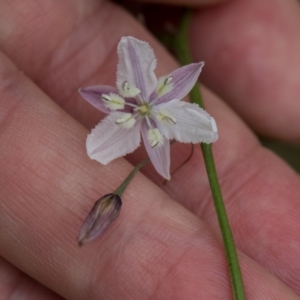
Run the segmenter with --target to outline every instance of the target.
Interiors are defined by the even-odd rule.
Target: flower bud
[[[92,241],[105,231],[108,227],[118,216],[120,212],[122,203],[121,199],[118,195],[114,194],[108,194],[97,200],[92,209],[88,215],[80,231],[78,239],[78,245],[81,246],[86,243]]]

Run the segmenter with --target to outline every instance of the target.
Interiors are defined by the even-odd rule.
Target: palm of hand
[[[132,167],[122,158],[105,167],[87,158],[84,143],[87,132],[102,118],[101,114],[82,100],[77,93],[78,87],[96,84],[113,84],[115,79],[116,46],[121,36],[130,35],[151,42],[159,62],[158,76],[176,68],[174,61],[131,17],[111,3],[96,1],[68,1],[46,2],[37,6],[35,1],[27,0],[25,5],[0,3],[1,18],[0,25],[0,94],[1,110],[0,117],[1,193],[0,228],[1,247],[3,283],[6,298],[13,291],[31,299],[58,299],[62,297],[70,299],[231,299],[230,285],[217,223],[199,148],[190,162],[181,169],[164,188],[161,179],[150,166],[143,171],[146,176],[137,176],[124,196],[124,206],[119,219],[99,241],[81,249],[77,247],[75,239],[84,217],[95,200],[102,195],[115,189]],[[238,248],[248,299],[297,299],[300,292],[298,280],[300,269],[298,260],[300,245],[299,177],[275,156],[261,147],[249,129],[218,97],[204,88],[205,107],[217,119],[221,140],[213,147],[227,209]],[[232,104],[250,124],[255,124],[252,95],[240,96],[243,106],[228,94],[238,92],[238,87],[223,73],[213,80],[214,70],[208,68],[207,83],[225,98],[232,98]],[[208,16],[221,13],[216,9],[195,20],[192,35],[201,36],[202,55],[209,60],[215,43],[210,43],[209,30],[204,33],[198,29],[197,22],[209,22]],[[253,128],[275,135],[277,118],[267,114],[267,127],[261,120]],[[174,166],[188,155],[189,149],[186,145],[174,145],[172,159]],[[296,129],[292,133],[281,125],[287,123],[281,120],[278,136],[297,137]],[[135,163],[143,158],[145,152],[141,149],[129,156],[129,161]],[[261,83],[257,90],[250,80],[245,87],[258,94],[269,87]],[[20,280],[18,269],[25,273],[22,288],[14,290],[13,283]],[[200,45],[195,37],[193,44],[195,55],[199,57]],[[286,113],[292,123],[295,103]],[[266,105],[263,98],[257,105],[257,111]],[[232,72],[238,71],[239,65],[232,62]],[[224,19],[228,12],[224,7]]]

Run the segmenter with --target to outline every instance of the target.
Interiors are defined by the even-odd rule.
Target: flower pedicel
[[[140,145],[141,134],[150,159],[158,173],[166,179],[170,179],[170,144],[169,140],[173,139],[185,143],[197,143],[202,142],[211,143],[217,140],[218,136],[215,120],[206,112],[197,105],[181,101],[190,91],[196,82],[203,66],[203,62],[190,64],[177,69],[171,73],[158,79],[155,75],[156,59],[152,50],[148,43],[131,37],[123,37],[118,45],[118,53],[119,61],[117,69],[117,78],[116,87],[100,85],[83,88],[79,90],[84,99],[101,111],[109,115],[94,128],[88,136],[86,144],[89,157],[98,161],[103,164],[107,164],[114,159],[132,152]]]

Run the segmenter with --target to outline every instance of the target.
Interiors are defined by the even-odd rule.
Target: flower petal
[[[164,142],[162,146],[152,148],[148,140],[148,132],[150,128],[146,122],[143,122],[141,129],[141,131],[146,150],[153,165],[157,172],[162,176],[168,180],[170,180],[171,176],[170,175],[170,144],[168,140],[164,139]]]
[[[126,81],[129,85],[134,85],[141,91],[141,95],[144,101],[148,100],[151,94],[155,90],[157,79],[154,73],[154,70],[156,66],[156,59],[153,51],[149,44],[143,41],[141,41],[132,37],[122,37],[122,38],[118,45],[118,53],[119,59],[117,71],[117,87],[121,92]]]
[[[116,120],[121,118],[124,113],[118,112],[112,112],[100,123],[96,126],[88,136],[86,143],[87,151],[88,154],[91,159],[94,159],[105,165],[116,158],[121,157],[125,155],[134,151],[140,144],[140,134],[141,120],[138,120],[132,128],[128,129],[121,126],[115,124]]]
[[[196,104],[187,103],[177,99],[155,106],[154,112],[157,113],[157,125],[160,131],[166,138],[176,140],[185,143],[198,143],[200,142],[211,143],[216,141],[218,137],[217,128],[215,121],[210,115]],[[163,112],[164,115],[168,114],[172,117],[174,122],[170,122],[167,117],[164,122],[160,116],[159,112]]]
[[[190,91],[196,83],[201,71],[204,65],[204,61],[199,63],[193,63],[182,67],[177,69],[167,76],[172,76],[172,80],[171,82],[173,86],[172,90],[156,100],[153,99],[156,96],[152,95],[150,96],[155,102],[157,104],[164,103],[174,99],[178,99],[180,100],[184,98]]]
[[[110,109],[106,107],[101,97],[102,95],[103,94],[118,93],[118,92],[117,88],[109,86],[101,85],[97,85],[99,86],[92,86],[85,88],[83,88],[79,89],[79,92],[82,97],[92,105],[99,110],[107,114],[111,111]]]

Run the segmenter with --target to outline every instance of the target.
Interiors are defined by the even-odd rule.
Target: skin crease
[[[36,6],[35,1],[0,2],[0,48],[3,52],[0,56],[0,154],[2,159],[0,171],[1,198],[0,221],[0,253],[2,257],[45,286],[67,299],[231,299],[229,280],[217,223],[200,152],[197,146],[192,160],[176,173],[164,188],[161,184],[162,180],[149,164],[143,171],[146,176],[138,175],[125,193],[120,217],[100,239],[82,248],[77,247],[75,239],[81,224],[95,200],[105,193],[113,191],[132,168],[124,159],[119,159],[104,167],[86,157],[84,144],[87,133],[103,116],[82,100],[77,93],[78,87],[96,84],[114,84],[117,59],[116,46],[121,36],[131,35],[150,42],[158,59],[157,75],[163,75],[177,67],[176,63],[153,38],[122,10],[109,3],[96,1],[67,1],[47,2]],[[299,273],[299,177],[274,155],[260,147],[255,137],[241,120],[211,92],[205,89],[204,94],[207,109],[216,118],[220,132],[220,139],[214,146],[214,153],[227,209],[238,248],[248,299],[299,299]],[[172,160],[174,167],[188,155],[191,146],[175,144],[172,148]],[[145,154],[142,149],[128,157],[132,163],[139,161]],[[34,281],[36,288],[46,289]],[[112,32],[102,30],[104,26]]]

